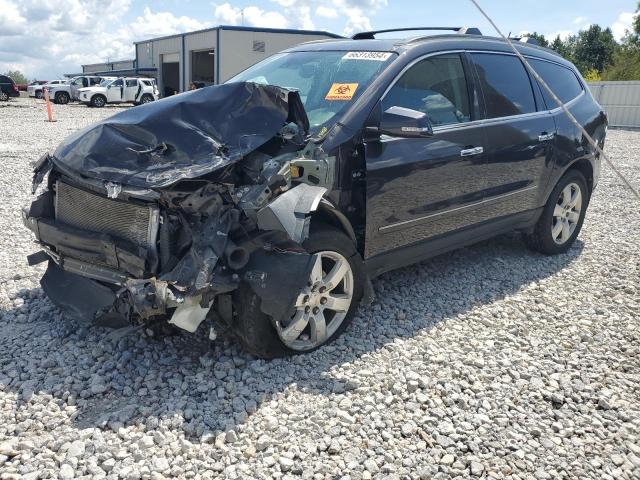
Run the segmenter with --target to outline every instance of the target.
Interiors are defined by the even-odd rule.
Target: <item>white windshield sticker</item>
[[[388,52],[359,51],[352,51],[354,52],[349,52],[342,57],[342,60],[360,60],[385,61],[391,57],[392,53]]]

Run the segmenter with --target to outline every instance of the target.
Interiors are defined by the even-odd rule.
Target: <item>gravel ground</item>
[[[578,241],[570,253],[550,258],[528,252],[517,235],[505,236],[382,276],[374,282],[377,302],[361,310],[348,331],[335,344],[308,355],[267,362],[250,357],[223,335],[212,345],[203,336],[179,335],[156,340],[133,335],[114,341],[104,329],[74,325],[45,299],[37,281],[44,269],[26,267],[24,256],[36,250],[29,232],[21,226],[19,208],[30,200],[30,163],[69,133],[121,109],[94,109],[73,105],[55,107],[56,124],[46,124],[43,103],[24,99],[0,106],[0,256],[0,478],[298,478],[383,478],[640,479],[640,207],[606,167]],[[622,171],[638,186],[640,133],[610,130],[607,151]]]

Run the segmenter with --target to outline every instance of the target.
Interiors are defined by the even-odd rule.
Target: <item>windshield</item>
[[[395,54],[387,52],[314,51],[316,52],[294,52],[277,54],[251,67],[230,79],[226,83],[246,81],[262,84],[268,84],[298,90],[310,122],[312,133],[316,133],[329,126],[337,119],[337,115],[356,100],[387,65],[395,58]]]

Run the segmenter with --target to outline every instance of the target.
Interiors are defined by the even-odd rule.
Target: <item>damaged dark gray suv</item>
[[[264,60],[223,84],[179,95],[121,112],[66,139],[53,154],[44,155],[35,167],[33,192],[39,194],[23,215],[25,224],[33,231],[42,250],[30,256],[29,263],[50,262],[41,283],[50,299],[69,314],[107,326],[170,324],[193,333],[202,324],[226,323],[252,354],[267,358],[310,351],[334,339],[348,325],[360,300],[371,298],[370,279],[384,272],[512,230],[522,231],[530,247],[548,254],[565,252],[578,236],[600,169],[598,155],[502,40],[467,34],[441,35],[401,40],[378,40],[369,32],[348,39],[307,43]],[[517,47],[594,138],[603,146],[608,122],[574,66],[551,51],[521,43]]]

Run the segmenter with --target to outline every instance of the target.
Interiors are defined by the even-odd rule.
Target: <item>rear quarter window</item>
[[[475,53],[471,55],[478,74],[485,101],[487,118],[497,118],[536,112],[536,107],[532,84],[523,64],[516,56],[488,53]]]
[[[532,59],[528,61],[534,69],[542,78],[549,87],[563,103],[567,103],[574,99],[582,93],[583,88],[577,77],[573,71],[563,66],[549,62],[535,59]],[[542,85],[541,88],[546,104],[549,109],[553,109],[559,106]]]

